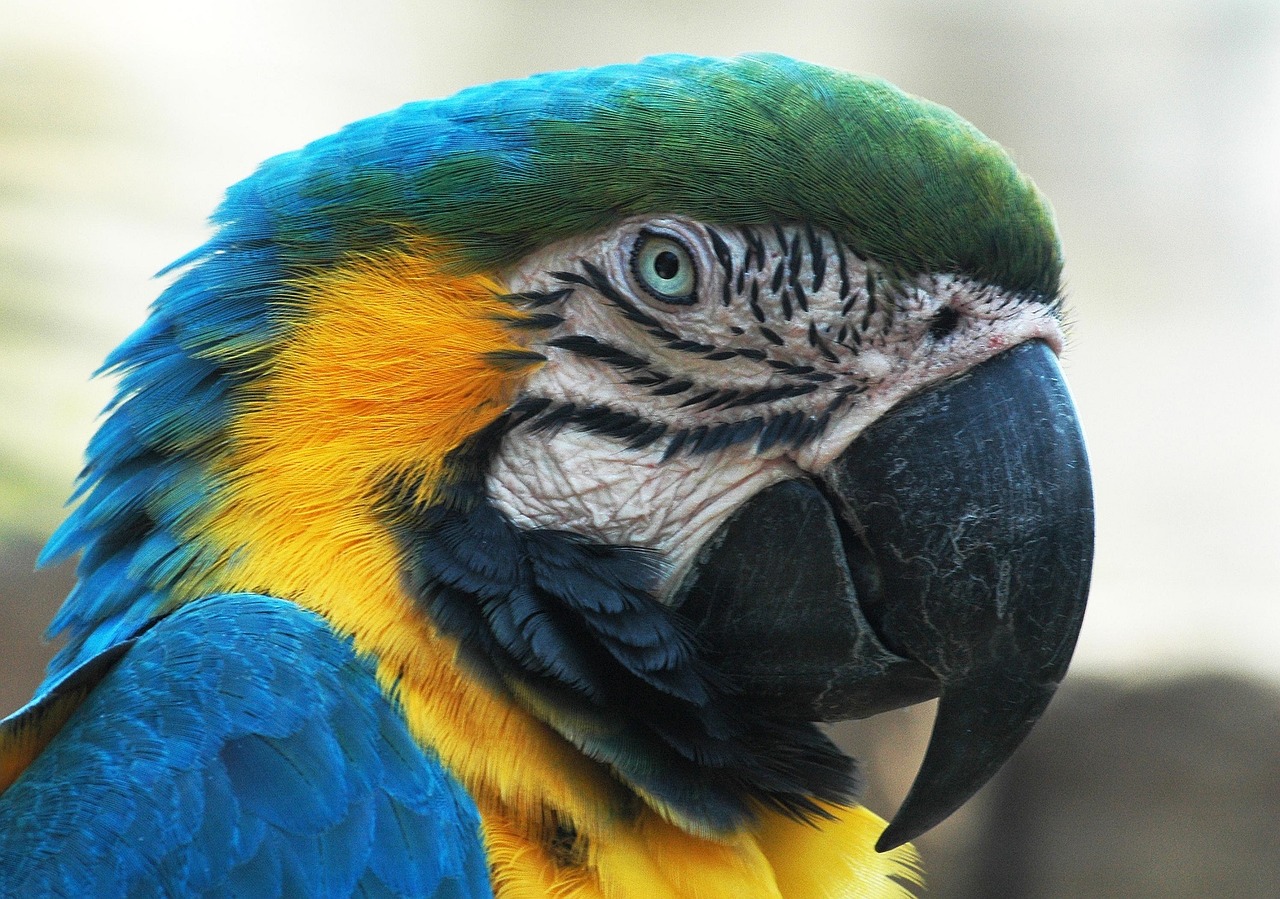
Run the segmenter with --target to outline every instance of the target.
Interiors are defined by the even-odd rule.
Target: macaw
[[[1093,503],[1083,438],[1056,356],[1063,348],[1060,245],[1048,204],[1002,149],[952,112],[878,81],[770,54],[725,59],[672,56],[484,86],[368,119],[266,163],[227,193],[207,243],[178,261],[145,323],[105,361],[120,387],[89,447],[73,510],[43,552],[46,564],[80,553],[77,583],[50,628],[67,639],[33,700],[0,725],[0,895],[291,895],[567,897],[883,897],[907,895],[920,876],[910,840],[951,813],[995,772],[1038,718],[1065,672],[1083,614],[1092,554]],[[914,786],[889,825],[857,804],[856,768],[818,726],[940,696],[934,730]]]

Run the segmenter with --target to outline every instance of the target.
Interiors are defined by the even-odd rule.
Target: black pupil
[[[654,270],[658,277],[664,280],[671,280],[678,274],[680,265],[679,259],[675,253],[668,250],[660,252],[655,258],[653,265]]]

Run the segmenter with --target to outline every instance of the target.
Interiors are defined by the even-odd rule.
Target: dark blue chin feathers
[[[521,530],[489,503],[483,489],[483,471],[511,420],[504,417],[456,451],[450,459],[453,477],[428,505],[414,504],[415,486],[403,480],[389,482],[384,508],[402,545],[410,592],[443,632],[459,641],[461,658],[471,671],[549,724],[589,757],[610,767],[626,790],[658,804],[688,828],[711,833],[729,831],[751,820],[757,810],[767,807],[804,820],[824,816],[818,802],[848,804],[857,788],[854,766],[810,721],[785,719],[754,707],[708,664],[682,615],[653,598],[659,559],[641,548],[599,544],[565,531]]]

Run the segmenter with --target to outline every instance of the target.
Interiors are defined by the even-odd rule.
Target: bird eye
[[[632,264],[635,277],[645,291],[664,303],[679,305],[690,305],[696,301],[696,272],[690,253],[682,244],[673,238],[645,232],[640,237],[635,246],[632,257]]]

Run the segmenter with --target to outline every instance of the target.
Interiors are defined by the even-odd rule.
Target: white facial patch
[[[528,418],[505,436],[487,479],[493,504],[523,527],[567,530],[602,542],[651,548],[667,560],[666,588],[676,583],[701,544],[740,503],[774,482],[821,471],[869,425],[902,399],[1028,340],[1043,339],[1059,352],[1063,337],[1050,299],[1024,297],[947,274],[895,277],[828,233],[801,226],[719,228],[677,217],[632,219],[604,233],[558,243],[527,258],[505,277],[510,292],[547,317],[546,329],[528,333],[528,344],[549,360],[529,377],[521,393]]]
[[[621,449],[615,441],[568,427],[551,434],[535,435],[520,431],[507,436],[487,478],[490,500],[520,527],[565,530],[609,544],[646,547],[661,553],[664,587],[678,583],[697,551],[730,512],[766,486],[797,476],[797,470],[784,459],[761,459],[741,450],[708,456],[679,456],[663,461],[663,448],[657,444],[638,450]]]

